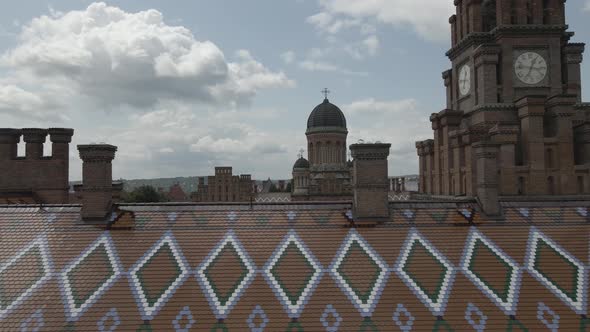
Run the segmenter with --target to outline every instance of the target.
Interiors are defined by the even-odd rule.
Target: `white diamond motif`
[[[174,236],[171,231],[167,231],[158,242],[153,245],[136,263],[129,272],[128,278],[142,316],[144,320],[151,320],[174,294],[177,289],[182,285],[190,273],[190,269]],[[170,248],[176,262],[180,268],[180,273],[176,278],[156,301],[153,305],[149,304],[142,284],[137,274],[165,244]]]
[[[287,312],[290,318],[298,318],[316,286],[318,285],[323,273],[323,268],[319,262],[299,237],[295,231],[291,230],[279,245],[265,266],[263,272],[266,279]],[[311,278],[307,283],[302,293],[293,304],[288,295],[272,272],[272,271],[285,253],[286,249],[292,244],[295,245],[302,254],[306,260],[312,267],[314,271]]]
[[[256,273],[256,267],[234,232],[231,229],[225,236],[209,254],[196,271],[196,277],[207,298],[211,308],[212,308],[217,319],[225,319],[233,307],[239,300],[242,294],[248,287],[254,278]],[[213,286],[207,277],[205,272],[225,247],[230,244],[237,253],[240,260],[244,265],[248,271],[244,279],[239,284],[223,305],[215,291]]]
[[[66,307],[66,313],[68,317],[68,321],[75,321],[103,295],[116,281],[122,273],[122,268],[119,262],[114,245],[107,230],[102,235],[83,251],[81,255],[67,266],[60,274],[60,282],[62,294]],[[73,270],[90,255],[102,245],[104,247],[108,257],[109,263],[114,273],[98,287],[88,298],[85,302],[78,306],[75,301],[71,283],[68,274]]]

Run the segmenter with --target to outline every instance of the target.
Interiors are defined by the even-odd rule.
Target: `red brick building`
[[[447,53],[453,67],[442,74],[447,92],[447,104],[444,110],[431,116],[434,139],[418,142],[416,145],[420,159],[420,192],[432,195],[480,197],[487,206],[490,213],[498,213],[497,196],[538,195],[577,195],[590,193],[590,153],[588,136],[590,105],[582,103],[580,66],[585,45],[570,41],[575,33],[567,31],[564,0],[543,0],[511,1],[505,0],[469,1],[455,1],[458,13],[450,18],[452,47]]]
[[[192,194],[192,200],[195,202],[247,202],[251,200],[254,194],[254,190],[252,178],[250,174],[233,175],[232,167],[215,167],[215,175],[207,177],[207,184],[204,177],[199,178],[199,183],[197,192]]]

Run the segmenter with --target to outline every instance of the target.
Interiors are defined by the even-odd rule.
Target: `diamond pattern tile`
[[[241,295],[248,287],[254,278],[256,273],[256,267],[233,231],[229,231],[225,236],[209,254],[196,271],[196,275],[200,285],[206,295],[210,305],[215,315],[219,319],[224,319],[239,300]],[[227,267],[231,267],[230,271],[237,271],[229,275],[224,274],[225,269],[220,267],[222,263]],[[227,283],[229,279],[230,286],[222,288],[218,286],[223,282]]]
[[[129,280],[141,313],[145,320],[151,320],[166,303],[183,283],[189,275],[190,269],[171,231],[167,231],[161,239],[150,248],[136,263],[129,272]]]
[[[409,234],[404,245],[395,268],[396,272],[399,276],[416,296],[426,305],[433,314],[438,316],[443,314],[446,308],[446,303],[450,294],[454,280],[455,269],[447,259],[425,238],[416,230],[416,229],[412,229]],[[416,271],[433,271],[428,273],[419,273]]]
[[[363,317],[370,317],[378,302],[390,272],[388,267],[385,262],[360,234],[355,229],[351,229],[341,246],[329,269],[330,273],[341,289],[355,306]],[[358,273],[348,273],[350,268],[357,269]],[[368,269],[359,268],[359,264],[369,267]],[[354,255],[356,259],[350,258]]]
[[[105,232],[89,246],[60,273],[60,285],[64,300],[69,321],[75,321],[103,295],[116,281],[122,273],[122,268],[118,260],[114,245],[108,232]]]
[[[47,239],[44,235],[40,235],[28,245],[20,250],[17,254],[8,261],[0,266],[0,320],[2,319],[34,293],[39,288],[51,278],[53,267],[49,254]]]
[[[323,273],[323,268],[294,230],[290,231],[279,245],[267,263],[264,269],[264,275],[275,294],[284,307],[290,318],[297,318],[301,313],[312,294],[314,289],[318,285]]]

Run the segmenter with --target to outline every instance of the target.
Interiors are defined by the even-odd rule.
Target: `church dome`
[[[307,130],[309,132],[318,132],[334,130],[347,132],[346,119],[342,111],[337,106],[333,104],[326,98],[323,103],[319,105],[313,110],[308,119]]]
[[[308,160],[302,157],[295,162],[295,163],[293,167],[294,169],[297,168],[310,168],[310,164]]]

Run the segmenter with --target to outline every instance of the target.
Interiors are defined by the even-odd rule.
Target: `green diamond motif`
[[[379,330],[372,320],[368,317],[366,317],[361,324],[358,331],[361,332],[379,332]]]
[[[433,328],[433,332],[442,332],[440,331],[454,332],[454,329],[444,320],[437,320]]]
[[[481,239],[477,239],[474,246],[472,258],[470,259],[468,269],[480,280],[498,297],[504,302],[508,302],[508,297],[511,285],[512,276],[515,271],[513,267],[505,261],[486,245]],[[478,255],[485,255],[488,257],[493,256],[497,261],[493,268],[494,273],[497,273],[497,271],[502,270],[505,277],[505,281],[502,288],[499,288],[491,283],[479,269],[481,267],[490,269],[490,266],[485,266],[476,265]]]
[[[540,273],[544,277],[556,286],[574,302],[578,302],[578,296],[577,291],[579,287],[578,275],[579,271],[578,267],[556,250],[543,239],[539,239],[536,253],[534,259],[534,269]],[[553,278],[549,272],[543,270],[542,260],[543,258],[540,253],[545,250],[548,250],[551,254],[560,258],[565,265],[560,270],[560,274],[566,274],[570,275],[572,287],[567,287]]]
[[[512,332],[516,331],[527,332],[529,331],[521,322],[515,319],[510,319],[506,330],[508,332]]]
[[[152,307],[162,296],[171,285],[180,277],[183,272],[180,265],[176,259],[170,245],[166,242],[158,249],[136,273],[136,275],[139,280],[149,306]],[[161,285],[155,287],[155,289],[149,286],[147,281],[151,278],[147,275],[153,273],[160,277],[163,272],[172,273],[166,276],[165,282]],[[160,264],[153,265],[154,261],[162,259],[171,266],[164,267]]]
[[[0,272],[0,311],[5,309],[14,302],[27,290],[34,286],[38,281],[42,279],[45,273],[43,264],[43,260],[39,247],[35,246],[29,250],[10,266]],[[14,284],[18,281],[18,286]]]
[[[225,306],[238,287],[244,280],[247,276],[249,272],[248,267],[245,265],[234,246],[229,242],[227,242],[220,251],[219,253],[207,267],[203,272],[204,272],[205,277],[213,289],[222,307]],[[233,260],[236,259],[240,272],[240,273],[227,291],[223,292],[218,286],[215,281],[216,276],[212,275],[215,273],[216,267],[224,256]],[[222,267],[218,273],[225,278],[231,277],[227,275],[224,275]]]
[[[115,272],[111,263],[104,243],[101,243],[96,249],[77,264],[66,274],[66,277],[71,285],[72,285],[71,290],[74,301],[74,306],[79,309],[95,292],[115,274]],[[97,275],[98,272],[96,267],[100,265],[106,271],[100,271],[101,273]],[[86,289],[82,290],[78,287],[76,285],[85,287]],[[92,272],[92,276],[88,274]]]
[[[448,270],[445,265],[440,262],[420,241],[415,241],[412,246],[409,253],[408,258],[402,269],[417,285],[428,297],[433,302],[437,303],[441,293],[442,286],[448,272]],[[423,277],[424,276],[416,275],[412,268],[414,262],[418,267],[429,266],[433,263],[438,270],[436,271],[432,270],[430,276],[438,275],[438,276],[435,288],[429,287],[422,281]],[[423,259],[415,260],[415,256],[421,254],[429,258],[430,258],[430,262],[426,263]]]
[[[352,289],[363,304],[367,304],[370,298],[370,296],[382,272],[381,268],[355,239],[351,244],[349,248],[337,270],[337,271]],[[367,271],[368,280],[363,277],[360,281],[367,284],[361,285],[358,280],[355,280],[355,276],[348,275],[346,271],[349,270],[355,270],[357,267],[358,261],[350,261],[353,255],[359,257],[367,263],[368,265],[363,266],[363,270]]]
[[[277,281],[282,289],[284,291],[292,305],[296,305],[299,299],[306,288],[307,284],[309,283],[315,272],[314,268],[302,252],[295,243],[291,242],[287,247],[279,259],[270,272]],[[281,266],[284,265],[286,255],[296,255],[300,263],[296,265],[299,272],[303,271],[303,281],[294,289],[289,289],[283,281],[280,275]],[[288,276],[293,278],[293,275]],[[287,265],[291,266],[293,265],[289,264]]]

